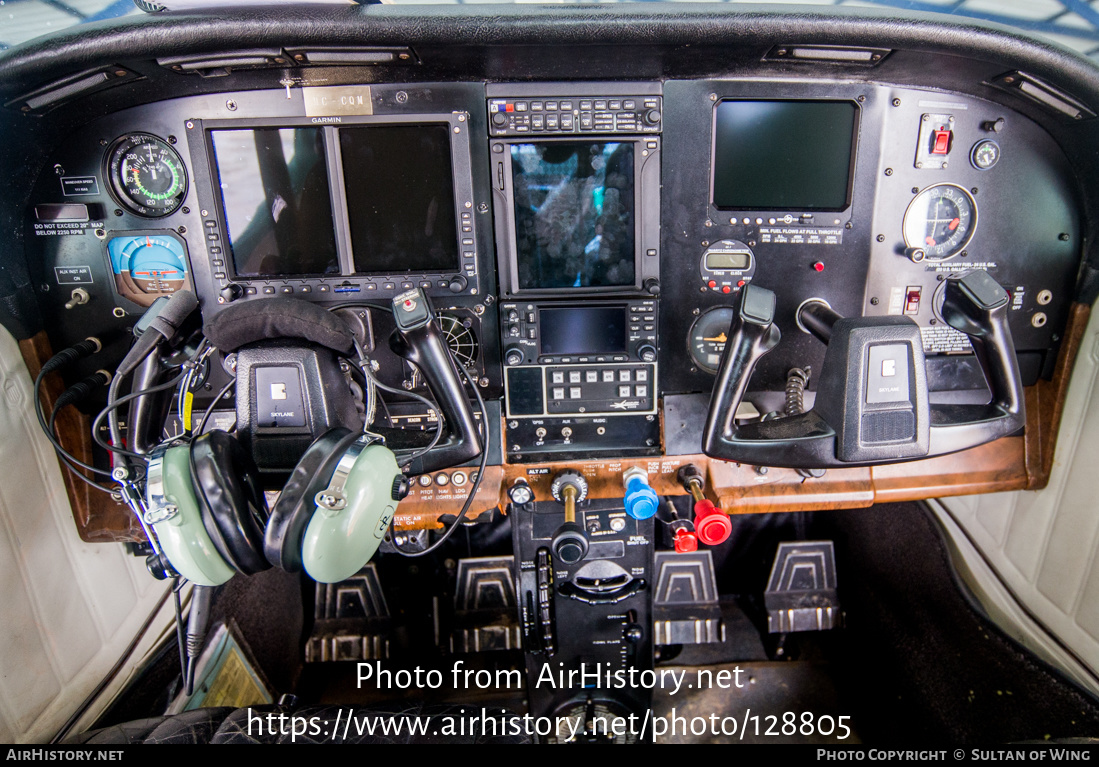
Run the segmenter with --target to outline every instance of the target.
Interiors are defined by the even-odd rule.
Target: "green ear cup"
[[[361,440],[351,447],[340,462],[329,488],[317,493],[317,509],[306,530],[303,543],[302,558],[304,569],[316,582],[335,583],[351,577],[367,563],[379,547],[387,531],[398,504],[392,497],[394,481],[401,473],[392,452],[381,444],[366,444]],[[341,489],[338,485],[345,474]]]
[[[181,445],[164,450],[158,449],[151,454],[149,468],[147,521],[151,521],[162,550],[176,571],[196,585],[215,586],[227,582],[235,571],[222,559],[205,529],[192,485],[190,467],[189,446]]]

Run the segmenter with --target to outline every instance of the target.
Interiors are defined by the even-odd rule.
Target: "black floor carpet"
[[[836,682],[843,703],[855,716],[864,742],[981,744],[1074,737],[1099,737],[1099,706],[1047,666],[1031,656],[975,611],[956,583],[938,523],[922,504],[885,504],[867,509],[815,514],[815,525],[835,541],[840,594],[848,623],[835,647]]]

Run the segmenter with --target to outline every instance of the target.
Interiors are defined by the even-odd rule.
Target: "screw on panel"
[[[878,297],[872,297],[870,300],[871,305],[875,306],[879,305],[880,301]]]
[[[231,99],[226,101],[226,108],[230,111],[236,111],[238,107],[236,102]]]
[[[901,104],[901,100],[898,98],[894,98],[891,103],[893,104],[891,105],[898,108]]]
[[[881,243],[885,241],[885,237],[883,234],[879,234],[876,238],[877,242]]]
[[[892,176],[894,172],[892,168],[886,168],[884,172],[884,175],[888,176]]]

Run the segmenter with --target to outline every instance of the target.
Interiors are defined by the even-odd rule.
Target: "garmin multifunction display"
[[[514,203],[518,284],[519,289],[556,289],[631,286],[636,281],[635,228],[634,142],[571,141],[510,145]]]
[[[849,205],[856,129],[857,108],[853,103],[844,101],[751,101],[727,100],[719,103],[715,110],[713,162],[713,203],[718,209],[840,211]]]
[[[566,308],[540,309],[539,314],[541,333],[541,355],[602,355],[626,352],[626,312],[621,306],[597,307],[581,307],[571,306]]]
[[[338,125],[318,125],[288,120],[282,123],[216,121],[203,125],[213,201],[201,200],[211,269],[223,301],[262,295],[314,294],[319,301],[362,292],[393,294],[414,285],[451,294],[478,291],[477,248],[468,135],[465,114],[426,114],[405,117],[381,116],[351,119]]]
[[[248,277],[324,275],[340,274],[322,128],[260,128],[242,130],[212,130],[211,135],[228,238],[237,275]]]
[[[389,273],[456,271],[460,269],[455,217],[454,187],[449,130],[446,124],[430,125],[394,125],[342,128],[339,133],[354,269],[356,273]]]

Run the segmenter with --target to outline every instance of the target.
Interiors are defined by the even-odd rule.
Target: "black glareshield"
[[[441,411],[447,430],[447,437],[435,448],[420,458],[413,461],[407,473],[420,474],[462,464],[479,455],[483,449],[483,444],[458,371],[452,356],[435,320],[434,312],[421,290],[413,289],[393,298],[393,314],[398,328],[390,338],[390,346],[393,352],[417,366],[422,373]]]
[[[922,341],[918,326],[908,318],[895,316],[836,319],[829,329],[830,339],[813,410],[807,413],[737,426],[734,417],[758,360],[777,344],[779,334],[773,323],[774,293],[754,285],[746,286],[734,302],[734,315],[703,434],[703,452],[712,457],[751,464],[796,468],[832,468],[892,463],[945,454],[977,446],[1014,433],[1026,424],[1019,370],[1007,318],[1008,294],[985,271],[977,270],[947,280],[943,316],[949,325],[969,336],[993,397],[986,405],[931,405],[929,401]],[[809,318],[803,306],[801,322]]]

